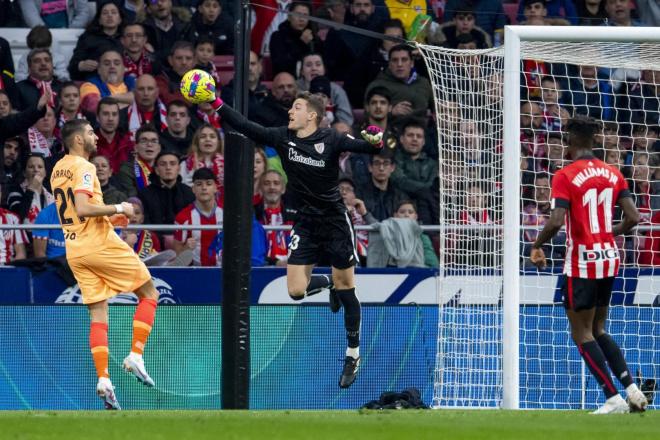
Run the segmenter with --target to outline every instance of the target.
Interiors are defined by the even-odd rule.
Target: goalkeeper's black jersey
[[[346,210],[338,188],[339,170],[339,154],[345,151],[376,154],[380,149],[363,140],[325,128],[319,129],[306,138],[298,138],[294,132],[285,127],[267,128],[248,120],[240,114],[224,104],[219,111],[221,118],[238,131],[256,142],[275,148],[280,157],[288,179],[287,191],[294,206],[300,214],[313,215],[324,215],[343,214]]]

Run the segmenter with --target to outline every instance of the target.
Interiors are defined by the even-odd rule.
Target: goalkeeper
[[[336,313],[343,305],[345,327],[348,346],[338,386],[346,389],[354,382],[360,363],[359,348],[361,313],[360,304],[355,291],[354,267],[358,260],[355,244],[355,233],[338,188],[339,156],[344,151],[376,154],[382,147],[382,130],[375,126],[368,126],[362,133],[363,140],[326,128],[320,129],[319,125],[325,113],[323,101],[316,95],[305,92],[298,95],[288,112],[289,120],[287,127],[267,128],[248,120],[217,98],[212,104],[224,121],[246,136],[257,142],[272,146],[277,150],[288,178],[288,190],[298,214],[291,232],[287,273],[288,294],[296,301],[330,288],[330,309]],[[329,256],[332,267],[332,280],[326,275],[312,275],[312,269],[318,263],[321,253]]]

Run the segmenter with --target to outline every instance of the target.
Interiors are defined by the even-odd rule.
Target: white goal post
[[[503,48],[465,51],[418,45],[426,63],[434,91],[441,164],[440,180],[441,212],[440,312],[434,400],[434,406],[524,408],[590,408],[596,404],[593,390],[587,391],[588,374],[579,360],[576,349],[565,341],[555,342],[555,335],[569,330],[560,305],[554,300],[556,309],[546,318],[551,324],[549,346],[561,349],[567,367],[559,366],[551,372],[543,371],[554,361],[544,359],[542,337],[538,337],[538,345],[529,351],[521,337],[521,317],[526,318],[521,293],[548,287],[542,274],[528,275],[522,265],[524,246],[521,230],[522,200],[525,196],[521,188],[521,126],[521,81],[523,60],[535,60],[567,66],[591,65],[613,74],[605,80],[615,85],[614,70],[660,71],[660,28],[619,27],[506,26]],[[469,124],[479,126],[482,147],[494,150],[478,177],[487,183],[486,197],[491,201],[493,221],[465,221],[460,204],[468,204],[470,179],[454,175],[453,165],[465,171],[464,151],[458,152],[448,139],[461,138]],[[541,389],[549,383],[545,375],[553,375],[551,387],[571,388],[575,383],[557,377],[569,371],[579,371],[577,395],[550,390],[558,395],[568,396],[565,402],[534,405],[527,396],[529,384],[521,384],[521,366],[524,362],[526,378],[536,375],[538,380],[529,381]],[[644,322],[635,328],[639,332],[650,329],[660,336],[660,315],[653,311],[649,322],[646,314],[633,315]],[[647,347],[638,342],[639,363],[657,362],[660,358],[660,347]],[[499,244],[482,247],[468,231],[478,229],[491,230]],[[491,252],[493,257],[476,269],[473,261],[463,262],[465,251]],[[631,109],[617,108],[615,92],[611,91],[613,122],[618,124],[618,115]],[[452,127],[450,107],[461,117],[471,123]],[[466,301],[459,297],[469,290],[474,299],[483,294],[483,301]],[[574,81],[567,70],[557,75],[555,81]],[[545,109],[545,94],[537,103]],[[482,347],[475,346],[473,339],[482,339]],[[492,92],[503,84],[502,95]],[[632,84],[636,79],[617,79]],[[453,207],[443,209],[449,200]],[[571,349],[577,354],[566,355]]]

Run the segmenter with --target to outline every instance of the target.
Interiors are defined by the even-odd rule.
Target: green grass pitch
[[[120,412],[52,411],[0,412],[0,439],[46,439],[50,440],[93,439],[99,440],[166,439],[218,440],[237,439],[304,439],[317,440],[326,439],[357,440],[376,439],[494,439],[555,440],[660,439],[660,413],[650,411],[643,414],[632,414],[593,416],[584,411],[557,411],[447,410],[405,411],[124,411]]]

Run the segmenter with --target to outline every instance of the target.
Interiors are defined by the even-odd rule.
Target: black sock
[[[622,385],[626,388],[633,383],[633,379],[627,366],[627,364],[619,347],[609,334],[606,333],[596,338],[596,340],[604,355],[610,368]]]
[[[361,316],[361,308],[360,303],[355,293],[355,288],[350,289],[337,289],[336,292],[337,296],[344,308],[344,317],[346,333],[349,348],[359,348]]]
[[[327,288],[332,285],[331,275],[312,275],[304,296],[311,296],[319,293],[323,290]]]
[[[595,378],[605,393],[606,399],[614,396],[618,393],[612,381],[608,368],[607,368],[605,356],[599,345],[596,341],[590,341],[578,346],[579,351],[591,373]]]

